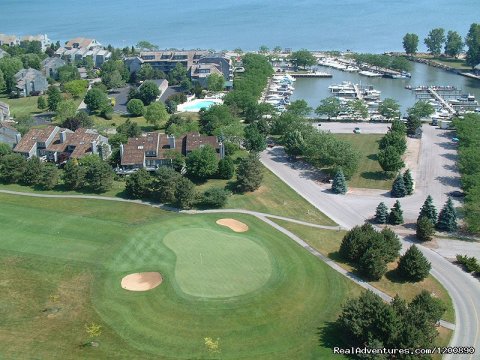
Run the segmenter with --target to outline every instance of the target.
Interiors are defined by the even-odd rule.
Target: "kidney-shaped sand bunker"
[[[158,286],[162,283],[163,279],[160,273],[156,272],[143,272],[141,273],[136,273],[130,274],[126,276],[121,280],[121,284],[122,288],[131,291],[147,291],[152,289]]]

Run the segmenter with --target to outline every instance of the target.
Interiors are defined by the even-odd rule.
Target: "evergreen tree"
[[[378,280],[386,273],[387,269],[387,265],[383,257],[382,252],[378,249],[372,248],[368,248],[359,261],[359,271],[369,279],[374,280]]]
[[[23,172],[21,180],[22,184],[26,185],[31,186],[37,185],[40,179],[41,174],[42,166],[43,165],[38,157],[33,156],[27,160]]]
[[[438,214],[436,209],[434,205],[433,206],[433,201],[432,196],[428,195],[420,211],[420,213],[418,219],[422,218],[420,217],[425,217],[429,219],[432,223],[432,224],[436,224]]]
[[[413,178],[409,169],[408,169],[404,172],[403,177],[404,183],[406,191],[406,195],[411,195],[413,194],[414,186]]]
[[[39,96],[37,99],[37,107],[39,110],[43,110],[47,108],[47,102],[43,96]]]
[[[226,179],[228,180],[232,178],[234,174],[235,170],[234,161],[228,156],[220,160],[218,164],[218,176],[222,179]]]
[[[426,278],[429,274],[431,267],[431,265],[425,257],[418,248],[413,244],[405,253],[400,259],[397,270],[402,277],[410,281],[415,282],[421,281]]]
[[[48,109],[51,111],[56,111],[59,103],[61,102],[62,98],[61,92],[60,91],[57,86],[52,86],[48,87],[47,94],[48,98],[47,99]]]
[[[417,220],[416,229],[416,236],[418,240],[423,242],[432,240],[432,236],[435,234],[434,225],[428,217],[422,216]]]
[[[456,212],[453,205],[452,201],[449,197],[446,203],[440,212],[436,226],[438,230],[443,231],[451,232],[457,230],[457,219]]]
[[[343,172],[340,168],[336,173],[333,180],[331,189],[334,193],[339,194],[345,194],[347,191],[347,184]]]
[[[236,186],[238,191],[243,193],[244,192],[253,191],[259,188],[263,179],[263,170],[261,162],[259,160],[258,155],[254,153],[250,153],[249,156],[241,160],[237,170],[237,181]]]
[[[398,225],[403,223],[404,222],[403,215],[403,211],[401,210],[401,206],[399,201],[397,200],[391,210],[390,215],[389,213],[388,223],[392,225]]]
[[[193,182],[186,178],[181,177],[176,185],[175,193],[176,203],[180,208],[185,209],[189,209],[193,207],[197,199],[197,195],[195,186]]]
[[[377,206],[375,216],[375,221],[380,224],[385,224],[387,223],[388,215],[388,209],[384,202],[382,202]]]
[[[56,165],[51,163],[48,163],[43,165],[41,171],[39,179],[37,185],[41,187],[41,188],[45,190],[49,190],[53,189],[57,184],[58,186],[59,178],[59,171]]]
[[[146,197],[150,194],[152,187],[153,179],[149,172],[144,169],[140,169],[132,174],[126,179],[126,183],[125,190],[129,197],[141,199]]]
[[[399,198],[405,197],[407,193],[407,189],[406,189],[403,176],[400,173],[395,180],[392,187],[391,194],[392,197]]]

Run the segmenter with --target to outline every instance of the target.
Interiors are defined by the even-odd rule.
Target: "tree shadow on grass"
[[[377,154],[370,154],[366,157],[369,159],[374,161],[378,161],[378,157]]]
[[[335,347],[346,348],[348,347],[347,343],[343,339],[344,334],[343,334],[342,330],[339,325],[335,322],[331,321],[332,322],[325,322],[324,325],[317,328],[318,341],[319,341],[318,345],[323,348],[328,348],[333,350]]]
[[[408,281],[400,275],[396,268],[392,270],[388,271],[385,275],[386,279],[393,283],[403,284],[408,283]]]

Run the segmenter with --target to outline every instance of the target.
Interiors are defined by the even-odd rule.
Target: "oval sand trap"
[[[220,219],[215,222],[219,225],[224,226],[225,226],[236,232],[245,232],[249,229],[248,225],[245,224],[237,220],[229,218],[223,218],[225,219]]]
[[[160,273],[156,272],[144,272],[142,273],[136,273],[130,274],[126,276],[122,279],[121,284],[122,288],[131,291],[147,291],[152,289],[156,287],[162,283],[162,277]]]

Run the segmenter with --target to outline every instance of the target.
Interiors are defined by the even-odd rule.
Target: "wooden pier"
[[[307,73],[303,73],[289,72],[288,74],[295,78],[331,78],[334,76],[333,75],[328,73],[322,72]]]
[[[447,102],[443,97],[438,94],[434,87],[428,87],[428,92],[438,101],[442,104],[443,108],[447,110],[450,114],[455,114],[456,112],[454,108],[448,103]]]

